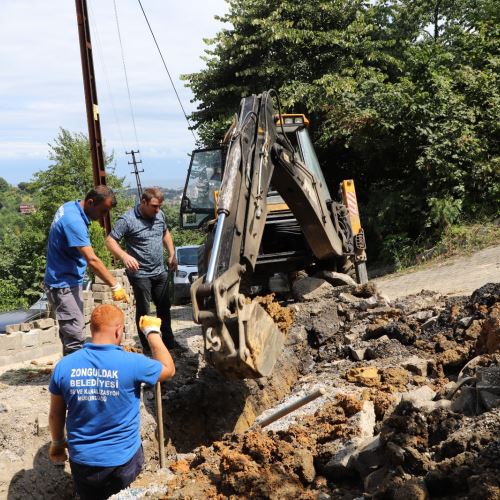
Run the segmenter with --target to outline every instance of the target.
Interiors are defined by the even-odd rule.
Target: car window
[[[194,247],[190,248],[177,248],[177,259],[178,265],[184,265],[197,266],[198,262],[198,247]]]

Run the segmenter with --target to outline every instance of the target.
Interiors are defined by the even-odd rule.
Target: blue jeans
[[[70,461],[70,465],[76,491],[82,500],[104,500],[129,486],[135,479],[141,471],[144,460],[143,449],[141,445],[135,455],[126,463],[120,466],[106,467],[88,466]]]

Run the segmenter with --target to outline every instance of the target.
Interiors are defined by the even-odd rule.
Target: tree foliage
[[[461,218],[476,219],[498,213],[500,206],[499,116],[500,112],[499,70],[500,25],[498,5],[492,0],[381,0],[377,2],[338,0],[311,0],[299,3],[288,0],[229,0],[229,13],[221,18],[226,25],[209,43],[205,58],[207,68],[185,77],[199,105],[191,117],[205,146],[212,146],[219,142],[238,107],[241,97],[272,88],[278,89],[284,110],[306,113],[311,120],[310,130],[327,180],[335,193],[338,181],[344,178],[355,178],[365,226],[369,228],[369,245],[372,250],[390,253],[395,241],[411,244],[420,238],[436,238],[443,229]]]
[[[23,216],[20,231],[11,230],[0,238],[0,285],[4,291],[0,296],[0,309],[4,310],[16,305],[23,306],[34,301],[40,294],[42,289],[48,233],[55,212],[60,205],[68,201],[84,198],[86,194],[93,186],[92,168],[88,141],[84,134],[70,132],[64,129],[60,129],[59,135],[50,146],[49,159],[51,163],[46,169],[36,172],[31,182],[18,186],[16,192],[18,196],[30,196],[37,209],[35,213]],[[115,176],[112,156],[106,156],[107,184],[118,193],[118,205],[112,216],[117,217],[133,204],[133,200],[125,198],[119,194],[123,189],[124,179]],[[97,253],[107,264],[111,263],[109,254],[105,248],[103,231],[98,223],[92,223],[90,232],[91,239]]]

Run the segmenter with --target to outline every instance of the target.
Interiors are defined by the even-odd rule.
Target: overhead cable
[[[119,42],[120,46],[123,68],[127,90],[129,102],[130,111],[133,125],[136,144],[136,148],[139,149],[139,144],[136,126],[134,113],[132,103],[131,96],[128,79],[126,67],[123,47],[120,29],[117,9],[116,0],[113,0],[115,16],[116,23]]]
[[[183,113],[188,125],[188,127],[192,134],[196,142],[198,141],[196,136],[191,126],[189,119],[181,101],[178,93],[165,61],[161,51],[148,19],[141,2],[141,0],[137,0],[140,6],[154,41],[162,61],[176,96]]]
[[[114,117],[121,143],[124,150],[126,149],[125,147],[123,135],[118,115],[114,101],[107,69],[104,58],[103,51],[103,46],[100,39],[99,32],[97,24],[97,18],[94,13],[92,6],[92,3],[89,3],[92,16],[89,18],[90,22],[90,26],[94,33],[95,37],[97,41],[97,51],[102,68],[104,74],[109,98],[113,112]]]

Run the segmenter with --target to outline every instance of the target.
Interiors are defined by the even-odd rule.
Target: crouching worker
[[[159,318],[145,316],[141,318],[140,326],[149,344],[154,360],[139,354],[124,351],[120,345],[125,321],[122,311],[114,305],[100,305],[91,314],[91,326],[92,342],[84,344],[83,348],[61,359],[55,367],[49,387],[51,395],[49,423],[52,440],[49,450],[49,457],[55,463],[62,463],[67,459],[66,451],[68,447],[70,464],[76,490],[82,499],[105,499],[128,486],[138,475],[144,462],[144,458],[140,436],[140,383],[153,385],[174,376],[175,369],[172,357],[162,341]],[[63,435],[66,424],[67,443]]]

